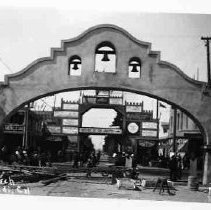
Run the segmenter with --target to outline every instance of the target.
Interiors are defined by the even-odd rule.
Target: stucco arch
[[[100,25],[89,29],[77,37],[73,39],[62,41],[61,48],[55,48],[51,49],[51,56],[46,58],[42,58],[35,61],[21,71],[17,73],[5,76],[4,82],[0,84],[0,124],[2,124],[4,118],[10,113],[26,102],[49,94],[59,92],[62,90],[73,90],[87,88],[110,88],[126,90],[137,93],[141,93],[158,98],[175,105],[187,111],[201,126],[203,130],[207,147],[207,162],[211,162],[211,156],[209,150],[211,143],[211,90],[207,88],[205,93],[204,90],[205,83],[193,80],[186,75],[176,66],[167,62],[160,60],[160,52],[151,50],[151,44],[146,42],[139,41],[123,29],[113,25]],[[116,73],[110,73],[94,72],[95,63],[95,51],[97,44],[109,39],[116,49]],[[128,62],[131,57],[139,57],[142,63],[142,74],[141,78],[128,78]],[[82,61],[82,71],[81,76],[74,76],[68,75],[68,64],[69,58],[74,55],[78,55]],[[207,166],[209,180],[211,180],[211,163]]]

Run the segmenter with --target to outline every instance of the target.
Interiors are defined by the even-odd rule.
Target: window
[[[181,129],[180,128],[179,126],[180,124],[180,115],[181,114],[177,113],[177,130]]]
[[[181,126],[180,128],[182,131],[183,127],[183,112],[181,112]]]
[[[172,115],[170,120],[171,128],[171,132],[173,132],[173,117]]]
[[[95,52],[95,71],[98,72],[106,72],[115,73],[116,71],[116,52],[114,47],[112,43],[105,41],[107,42],[103,42],[98,45]]]
[[[82,68],[81,62],[81,58],[79,56],[76,55],[72,56],[69,60],[69,64],[68,75],[76,76],[80,76],[81,74],[81,66]]]
[[[129,64],[129,70],[128,68],[129,74],[129,78],[140,78],[141,74],[141,62],[139,58],[138,57],[134,57],[130,59]]]
[[[187,130],[189,125],[188,124],[189,119],[187,115],[186,116],[186,128]]]

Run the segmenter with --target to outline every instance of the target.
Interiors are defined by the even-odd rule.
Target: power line
[[[44,103],[46,104],[44,105],[46,105],[51,108],[53,107],[51,106],[46,102],[43,100],[45,99],[39,99]]]
[[[3,65],[12,73],[13,73],[12,69],[7,65],[5,61],[3,61],[3,60],[0,56],[0,60]]]

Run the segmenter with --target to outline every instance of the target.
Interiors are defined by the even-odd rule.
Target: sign
[[[82,133],[97,134],[122,134],[122,129],[116,128],[81,128],[80,127],[79,132]]]
[[[65,126],[67,125],[72,126],[78,126],[78,119],[63,119],[62,121],[62,125],[66,125]]]
[[[79,109],[79,105],[77,104],[73,104],[63,103],[63,109],[66,110],[78,110]]]
[[[149,141],[139,140],[138,144],[140,145],[138,146],[147,147],[151,147],[155,145],[155,142]]]
[[[23,125],[11,124],[5,124],[4,127],[4,132],[14,132],[12,133],[21,132],[21,134],[24,130],[24,126]]]
[[[153,130],[142,130],[142,136],[148,136],[153,137],[157,137],[157,131]]]
[[[108,97],[109,95],[109,91],[102,91],[100,90],[97,95],[103,97]]]
[[[96,90],[83,90],[83,96],[95,96],[96,94]]]
[[[111,90],[110,93],[110,97],[122,97],[123,96],[123,92],[121,91],[115,91]]]
[[[47,126],[48,131],[51,133],[61,133],[61,127],[59,126]]]
[[[129,133],[133,134],[137,133],[139,129],[139,125],[136,123],[132,122],[128,124],[127,128],[129,132]]]
[[[126,108],[126,112],[142,112],[142,106],[138,106],[137,104],[137,106],[133,106],[127,105]]]
[[[55,110],[54,113],[54,117],[67,118],[73,117],[74,118],[78,118],[78,112],[76,111],[59,111]]]
[[[109,101],[110,104],[122,105],[123,103],[122,98],[110,98]]]
[[[135,113],[126,113],[126,118],[132,120],[149,120],[151,117],[151,115],[142,114],[140,113],[141,114],[137,113],[139,114]]]
[[[76,127],[63,127],[62,129],[62,133],[65,134],[78,134],[78,128]]]
[[[142,128],[153,129],[157,129],[157,123],[155,122],[142,122]]]

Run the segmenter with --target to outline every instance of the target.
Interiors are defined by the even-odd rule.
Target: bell
[[[132,67],[131,73],[132,72],[136,73],[140,71],[137,70],[137,65],[132,65],[133,69]]]
[[[72,69],[74,70],[78,70],[79,68],[78,67],[78,63],[73,63],[74,65]]]
[[[105,61],[106,62],[111,60],[108,58],[108,54],[106,53],[104,53],[104,55],[101,61]]]

